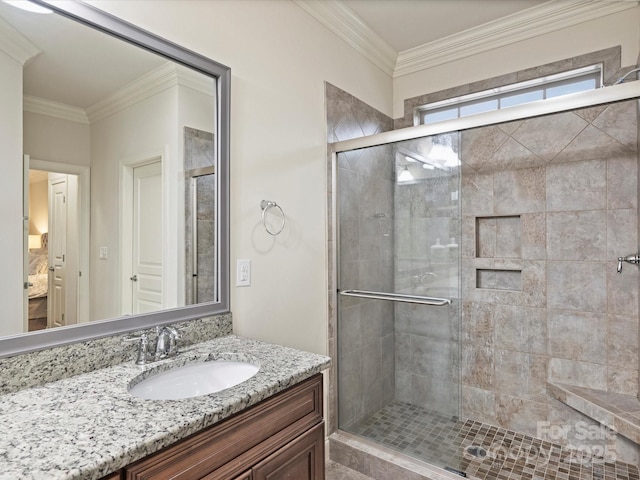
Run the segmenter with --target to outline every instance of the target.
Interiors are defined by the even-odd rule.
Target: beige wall
[[[114,318],[128,309],[122,305],[121,281],[125,281],[131,275],[121,271],[121,240],[120,209],[124,208],[119,201],[121,190],[121,161],[130,164],[148,161],[160,154],[166,154],[164,168],[165,180],[163,195],[169,205],[176,204],[178,196],[176,191],[178,182],[170,180],[177,179],[181,161],[178,148],[177,107],[177,90],[173,88],[159,93],[137,104],[94,123],[91,127],[91,156],[92,174],[91,235],[90,255],[92,300],[90,319]],[[177,230],[175,215],[166,215],[165,220],[173,223],[166,229],[173,232]],[[168,238],[167,250],[174,252],[177,248],[177,238]],[[99,247],[108,247],[108,259],[99,259]],[[171,279],[177,276],[177,266],[173,265]],[[175,300],[169,306],[175,306]]]
[[[622,66],[635,65],[640,51],[640,6],[619,13],[512,44],[480,54],[454,61],[394,79],[393,118],[403,117],[404,111],[403,100],[428,93],[466,84],[592,52],[619,45],[622,45]]]
[[[0,204],[0,223],[3,233],[0,237],[0,252],[21,252],[23,248],[23,228],[22,213],[23,199],[21,182],[16,180],[22,178],[22,65],[0,50],[0,70],[2,74],[0,93],[0,145],[2,145],[2,157],[0,161],[0,190],[3,194],[3,200]],[[4,258],[6,270],[0,279],[0,291],[4,292],[3,298],[12,299],[3,303],[3,314],[0,320],[0,335],[21,333],[23,325],[23,256],[5,253]]]
[[[24,116],[24,152],[33,159],[83,166],[90,166],[90,144],[89,125],[83,124],[46,115],[25,111]]]
[[[48,231],[48,183],[46,179],[30,184],[29,189],[29,235],[38,235]]]
[[[391,79],[290,1],[219,1],[212,2],[145,2],[96,1],[92,3],[148,30],[229,66],[232,72],[231,153],[231,217],[232,307],[235,333],[317,352],[325,353],[327,340],[326,219],[326,142],[324,102],[324,80],[328,81],[350,92],[388,114],[391,110]],[[280,236],[272,238],[261,227],[259,203],[263,199],[278,201],[286,213],[288,226]],[[238,258],[252,259],[252,286],[235,288],[235,263]]]

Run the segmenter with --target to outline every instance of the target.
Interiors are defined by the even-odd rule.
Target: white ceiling
[[[341,0],[344,4],[354,12],[377,34],[398,52],[400,52],[444,38],[544,3],[549,0]]]
[[[480,41],[490,40],[492,31],[499,31],[497,42],[511,42],[531,35],[532,18],[544,23],[552,14],[556,20],[563,14],[565,24],[575,18],[584,19],[584,10],[590,10],[592,15],[601,15],[607,5],[618,4],[628,8],[638,2],[596,2],[589,0],[298,0],[291,0],[331,29],[385,71],[394,76],[409,73],[443,61],[450,61],[455,55],[462,56],[473,54]],[[0,28],[4,19],[42,51],[25,66],[24,88],[26,94],[85,109],[104,99],[117,90],[166,62],[161,58],[60,16],[29,13],[0,2]],[[482,31],[478,36],[468,36],[470,30]],[[435,42],[440,42],[436,48],[423,50]],[[184,8],[190,8],[186,1]]]
[[[24,69],[24,93],[30,95],[71,106],[86,109],[107,97],[139,77],[165,63],[165,59],[90,28],[79,23],[55,14],[37,14],[24,11],[0,1],[0,17],[34,45],[41,52],[27,63]]]

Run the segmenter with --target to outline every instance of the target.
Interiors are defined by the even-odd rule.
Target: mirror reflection
[[[22,99],[22,135],[17,141],[23,158],[14,158],[15,148],[7,147],[1,162],[16,162],[9,170],[24,174],[13,179],[14,191],[0,190],[3,202],[15,202],[18,194],[22,197],[24,229],[5,233],[10,236],[20,236],[22,248],[4,254],[23,258],[23,271],[9,272],[11,283],[22,285],[22,298],[15,296],[16,290],[0,293],[0,302],[7,307],[0,328],[0,336],[149,312],[218,300],[217,260],[216,123],[216,79],[170,61],[57,14],[39,14],[22,11],[0,1],[0,71],[12,72],[16,64],[21,65],[18,75],[2,75],[5,92]]]

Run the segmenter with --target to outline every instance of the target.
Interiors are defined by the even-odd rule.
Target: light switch
[[[108,248],[105,246],[99,248],[99,258],[102,259],[107,259],[108,257]]]

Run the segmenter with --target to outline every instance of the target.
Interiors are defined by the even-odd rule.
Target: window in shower
[[[429,124],[513,106],[599,88],[602,84],[602,63],[586,67],[487,90],[416,107],[414,111],[414,124]]]

